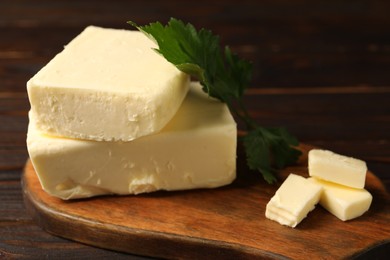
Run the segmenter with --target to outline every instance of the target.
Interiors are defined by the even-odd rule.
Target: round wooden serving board
[[[50,196],[43,191],[31,162],[27,161],[22,182],[26,207],[38,224],[45,230],[56,235],[95,246],[135,254],[167,258],[230,259],[259,257],[264,258],[326,258],[330,259],[352,257],[378,246],[388,246],[390,242],[390,198],[383,185],[370,171],[367,176],[366,187],[373,196],[373,202],[369,211],[359,218],[346,222],[341,221],[318,205],[295,229],[278,224],[265,218],[265,207],[281,183],[272,186],[264,182],[259,174],[249,171],[242,160],[238,160],[238,179],[231,185],[217,189],[170,192],[158,192],[144,195],[130,196],[105,196],[82,200],[64,201]],[[287,168],[280,172],[280,183],[292,172],[307,177],[307,152],[310,146],[301,145],[304,154],[297,166]]]

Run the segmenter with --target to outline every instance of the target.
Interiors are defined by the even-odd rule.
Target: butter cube
[[[180,71],[153,50],[158,46],[141,32],[135,31],[108,29],[89,26],[66,46],[62,52],[55,56],[52,60],[27,82],[27,89],[36,128],[40,131],[51,135],[82,139],[112,141],[118,140],[129,141],[139,137],[155,133],[161,130],[172,118],[181,104],[188,90],[189,77]]]
[[[161,190],[179,190],[201,188],[212,188],[230,184],[236,177],[236,151],[237,133],[236,124],[227,106],[219,101],[208,97],[201,89],[201,85],[194,83],[181,107],[174,117],[160,133],[139,138],[129,142],[101,142],[61,138],[46,135],[39,131],[36,126],[34,114],[30,114],[30,121],[27,139],[28,152],[43,189],[51,195],[64,199],[82,198],[106,194],[136,194]]]
[[[360,189],[352,188],[329,182],[318,179],[314,177],[315,178],[309,178],[310,182],[323,186],[323,191],[320,200],[320,205],[341,220],[346,221],[360,216],[364,214],[370,207],[372,200],[372,195],[368,191],[364,189]]]
[[[308,165],[309,175],[315,177],[328,181],[336,183],[354,188],[364,188],[367,169],[366,163],[364,161],[357,159],[337,154],[327,150],[312,149],[314,150],[309,151],[308,158]]]
[[[295,227],[306,217],[308,213],[314,209],[320,198],[322,190],[322,186],[309,181],[300,175],[290,174],[276,192],[267,205],[265,214],[267,218],[291,227]]]

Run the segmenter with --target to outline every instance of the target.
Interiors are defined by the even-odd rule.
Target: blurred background
[[[372,0],[339,1],[275,0],[271,1],[253,0],[194,1],[178,0],[159,1],[155,0],[112,0],[108,1],[88,0],[73,1],[61,0],[0,0],[0,255],[48,257],[78,257],[87,253],[99,257],[120,256],[113,253],[70,242],[50,235],[40,229],[25,211],[20,183],[20,177],[28,156],[25,142],[28,122],[27,113],[30,108],[26,91],[26,82],[71,40],[89,25],[117,28],[134,29],[125,22],[130,20],[142,25],[156,21],[167,22],[171,16],[193,24],[199,29],[205,27],[220,35],[221,43],[228,45],[238,54],[254,63],[253,80],[244,98],[251,114],[262,126],[284,126],[302,142],[366,160],[370,170],[380,177],[389,191],[390,187],[390,1]]]
[[[193,23],[197,28],[206,27],[220,35],[222,43],[230,45],[236,52],[252,61],[255,64],[253,86],[273,87],[342,86],[383,86],[389,83],[390,75],[390,3],[386,1],[303,1],[299,0],[289,1],[234,0],[214,1],[199,0],[195,1],[120,0],[100,1],[89,0],[73,1],[33,0],[2,0],[0,3],[1,61],[16,59],[35,60],[34,66],[27,67],[38,69],[45,63],[85,27],[92,24],[107,27],[133,29],[125,22],[130,20],[143,24],[155,21],[166,22],[171,16]],[[11,68],[7,73],[17,73],[17,68]],[[2,79],[5,72],[1,71]],[[5,51],[11,51],[6,56]]]

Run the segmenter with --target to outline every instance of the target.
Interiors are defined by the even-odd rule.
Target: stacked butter
[[[314,209],[320,198],[322,189],[320,186],[310,182],[302,176],[290,174],[266,206],[266,217],[276,221],[283,225],[295,227],[306,217],[308,213]]]
[[[310,178],[308,180],[319,185],[323,188],[322,194],[319,202],[321,206],[340,219],[344,221],[356,218],[360,216],[368,210],[372,201],[372,195],[364,188],[365,186],[367,167],[364,161],[354,158],[334,153],[327,150],[312,149],[309,153],[309,159],[308,166]]]
[[[295,227],[313,210],[318,203],[335,216],[344,221],[352,219],[360,216],[368,210],[372,201],[372,196],[368,191],[364,189],[367,169],[366,163],[361,160],[334,153],[327,150],[312,149],[308,155],[308,167],[310,178],[306,178],[291,173],[285,181],[276,192],[267,205],[265,214],[267,218],[278,222],[283,225]]]
[[[152,49],[158,46],[139,31],[114,30],[90,26],[74,39],[27,83],[27,89],[31,106],[27,142],[30,158],[44,190],[54,196],[64,199],[82,198],[106,194],[135,194],[160,190],[174,190],[217,187],[231,183],[235,179],[236,157],[236,125],[226,105],[209,97],[202,91],[199,83],[189,83],[189,77],[178,70]]]

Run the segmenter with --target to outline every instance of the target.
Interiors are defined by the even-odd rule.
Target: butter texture
[[[365,181],[366,177],[367,167],[365,162],[361,160],[346,156],[337,154],[327,150],[314,149],[309,151],[308,158],[308,165],[309,175],[315,177],[328,181],[343,185],[354,188],[358,188],[362,189],[365,185]]]
[[[265,213],[266,217],[279,223],[286,226],[295,227],[308,215],[308,213],[314,209],[320,198],[322,190],[322,186],[309,181],[300,175],[290,174],[276,192],[275,194],[267,204]]]
[[[318,179],[314,177],[308,180],[312,182],[322,186],[323,190],[320,199],[320,205],[341,220],[345,221],[353,219],[358,217],[364,214],[370,207],[372,200],[372,195],[368,191],[364,189],[360,189],[352,188],[337,184]]]
[[[152,49],[158,46],[142,33],[137,31],[110,29],[89,26],[66,46],[63,51],[55,56],[52,60],[27,82],[27,89],[36,129],[47,134],[71,138],[104,141],[129,141],[145,135],[157,133],[171,120],[181,104],[188,90],[189,77],[178,70]]]
[[[210,98],[201,89],[200,84],[194,83],[180,108],[171,121],[157,134],[141,137],[129,142],[104,142],[70,139],[50,136],[39,131],[36,124],[34,113],[30,113],[30,120],[27,138],[28,152],[43,189],[51,195],[64,199],[83,198],[106,194],[136,194],[161,190],[179,190],[201,188],[213,188],[229,184],[236,178],[236,151],[237,133],[236,124],[227,106],[217,100]]]

